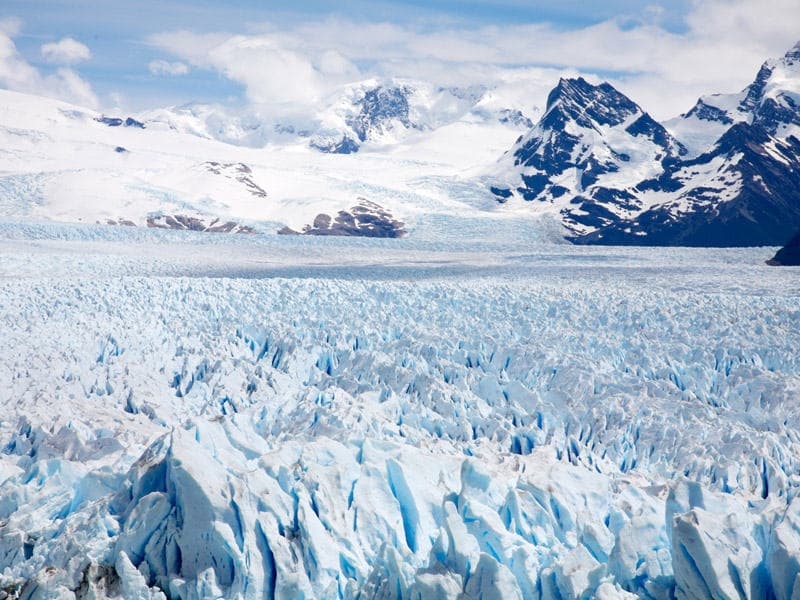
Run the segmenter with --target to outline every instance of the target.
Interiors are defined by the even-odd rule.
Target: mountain
[[[262,114],[232,114],[218,107],[195,105],[140,114],[104,113],[40,97],[0,89],[0,221],[60,221],[117,226],[132,226],[220,233],[276,233],[284,229],[317,235],[401,236],[418,234],[420,219],[433,224],[435,234],[443,229],[437,219],[511,221],[516,219],[496,212],[477,184],[462,173],[492,160],[525,129],[525,116],[515,103],[481,89],[459,89],[407,84],[392,89],[375,87],[375,81],[352,88],[352,95],[339,97],[333,108],[320,109],[316,117],[282,123],[280,132]],[[359,152],[351,155],[322,153],[309,145],[322,130],[346,131]],[[329,226],[317,227],[327,219]]]
[[[671,164],[659,178],[643,182],[638,186],[643,198],[669,196],[667,201],[659,201],[631,222],[613,224],[604,231],[595,232],[583,241],[614,244],[629,243],[633,239],[656,245],[725,246],[780,245],[800,227],[800,43],[781,59],[767,61],[761,68],[754,82],[739,94],[702,99],[683,119],[689,122],[699,120],[707,124],[712,132],[727,127],[713,145],[698,157]]]
[[[653,176],[662,171],[664,162],[676,160],[687,151],[668,131],[628,98],[608,83],[595,86],[582,79],[561,79],[548,98],[546,112],[535,127],[518,141],[504,159],[501,169],[506,170],[497,178],[506,185],[496,183],[491,189],[503,203],[515,197],[532,202],[546,210],[559,212],[567,229],[574,235],[580,236],[641,211],[642,205],[635,192],[635,186],[643,176]]]
[[[414,236],[420,221],[431,223],[440,218],[536,223],[540,231],[562,228],[564,237],[576,243],[712,246],[782,245],[800,225],[800,44],[779,59],[766,61],[751,85],[739,93],[705,96],[681,117],[659,124],[646,110],[608,83],[593,84],[583,78],[562,78],[550,92],[543,113],[530,100],[541,88],[513,81],[459,88],[406,79],[376,78],[342,85],[317,105],[290,115],[196,104],[135,114],[101,113],[47,99],[0,90],[0,144],[5,156],[0,177],[0,214],[7,219],[42,219],[222,232],[278,232],[374,234],[371,218],[381,221],[380,231]]]
[[[643,198],[668,196],[668,200],[655,205],[629,220],[611,224],[603,230],[594,232],[581,241],[588,243],[625,244],[634,240],[651,245],[740,246],[779,245],[800,226],[800,142],[794,135],[782,140],[773,136],[758,122],[751,124],[744,122],[732,126],[710,151],[693,160],[675,164],[658,178],[642,182],[638,187]]]
[[[511,185],[492,184],[490,189],[502,203],[519,196],[533,202],[538,212],[556,212],[576,243],[711,246],[781,245],[800,225],[800,43],[780,59],[765,62],[753,83],[739,94],[705,96],[686,114],[661,126],[609,84],[594,86],[582,80],[562,80],[551,94],[547,111],[538,124],[504,156],[492,181],[512,181]],[[639,149],[639,153],[625,151],[625,147]]]
[[[239,146],[258,148],[273,145],[289,146],[300,143],[322,153],[337,154],[356,154],[364,145],[373,150],[399,145],[415,133],[422,135],[467,119],[477,125],[500,125],[519,133],[533,125],[529,115],[535,114],[536,108],[519,102],[516,93],[506,94],[485,86],[457,87],[440,86],[428,82],[393,78],[381,79],[373,78],[341,86],[317,105],[295,113],[279,116],[263,113],[254,108],[242,109],[212,105],[194,104],[148,111],[136,116],[137,123],[151,128],[176,131]],[[121,124],[123,119],[112,117]]]
[[[418,129],[422,126],[411,120],[410,97],[415,91],[410,85],[376,85],[357,91],[357,98],[347,98],[348,103],[340,113],[343,117],[343,124],[336,132],[317,135],[311,142],[312,147],[324,152],[347,154],[357,152],[364,142],[377,140],[402,133],[406,130]]]
[[[800,266],[800,230],[783,248],[782,247],[768,263],[773,266]]]
[[[426,133],[465,119],[486,123],[499,123],[520,132],[533,124],[519,106],[492,103],[491,90],[483,86],[465,87],[441,87],[426,82],[394,79],[381,80],[371,79],[347,86],[332,96],[326,106],[321,107],[314,118],[315,124],[310,127],[313,133],[309,142],[310,147],[325,153],[349,154],[357,152],[364,146],[375,148],[391,146],[402,142],[415,133]]]

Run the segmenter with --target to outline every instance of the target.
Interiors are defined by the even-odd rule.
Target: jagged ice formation
[[[0,515],[0,590],[26,598],[265,598],[794,598],[800,588],[800,475],[798,417],[800,318],[797,283],[787,271],[764,266],[765,251],[618,251],[544,246],[530,254],[505,255],[505,264],[488,269],[443,267],[439,274],[413,283],[376,268],[354,279],[334,280],[322,270],[309,279],[227,279],[154,277],[138,263],[61,246],[19,243],[3,249],[0,314],[3,329]],[[67,251],[60,275],[38,276],[32,266],[47,264]],[[165,248],[161,260],[184,261]],[[410,258],[410,278],[423,274]]]

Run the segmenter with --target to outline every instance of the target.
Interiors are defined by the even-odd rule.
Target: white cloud
[[[83,106],[94,108],[98,107],[98,100],[89,83],[70,68],[62,67],[52,74],[44,75],[20,55],[13,40],[13,36],[19,32],[19,24],[13,27],[5,26],[9,21],[0,22],[0,87],[21,92],[51,97],[74,103]]]
[[[49,43],[42,45],[40,51],[44,60],[50,63],[65,65],[71,65],[90,59],[92,55],[90,50],[87,46],[72,38],[66,37],[57,42]]]
[[[751,82],[760,64],[768,57],[781,55],[796,42],[800,32],[800,12],[796,8],[796,0],[695,0],[681,33],[667,31],[660,25],[663,14],[656,6],[645,9],[639,19],[613,19],[592,26],[564,30],[542,23],[496,26],[441,25],[435,28],[385,23],[367,23],[332,18],[278,30],[271,27],[261,34],[243,35],[221,34],[199,35],[188,32],[166,33],[151,37],[152,44],[193,65],[214,70],[243,85],[251,102],[273,104],[309,104],[341,83],[374,75],[431,78],[443,84],[492,84],[510,79],[509,72],[539,68],[537,78],[549,72],[555,81],[557,71],[579,72],[610,79],[658,118],[667,118],[690,108],[700,94],[737,91]],[[530,104],[543,104],[544,98],[534,98]]]
[[[189,74],[189,66],[182,62],[170,62],[163,60],[153,60],[148,64],[148,68],[151,74],[158,76],[179,76]]]
[[[21,20],[16,18],[11,17],[9,18],[0,19],[0,34],[4,34],[8,36],[13,37],[17,35],[21,30],[22,24]]]
[[[191,64],[196,67],[213,69],[231,80],[243,85],[249,100],[254,104],[272,106],[273,110],[294,110],[313,103],[338,84],[362,77],[357,67],[340,52],[334,49],[319,49],[310,53],[292,34],[270,33],[255,35],[196,34],[182,31],[155,35],[149,39],[153,44]]]

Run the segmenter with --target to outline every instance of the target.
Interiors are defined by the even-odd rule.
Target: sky
[[[345,0],[237,0],[2,0],[0,7],[0,88],[48,96],[107,112],[133,112],[194,102],[253,108],[275,113],[315,106],[344,85],[374,77],[422,79],[440,85],[515,86],[535,107],[544,104],[547,89],[562,75],[580,75],[611,82],[656,117],[663,120],[688,110],[701,94],[738,91],[751,82],[762,61],[782,55],[800,39],[800,11],[797,0]]]

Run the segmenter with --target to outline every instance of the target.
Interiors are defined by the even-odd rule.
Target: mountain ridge
[[[235,113],[219,107],[195,105],[138,114],[102,113],[36,97],[1,93],[0,136],[9,160],[0,178],[3,216],[103,223],[230,223],[246,231],[302,230],[318,216],[346,213],[362,198],[387,210],[414,235],[414,222],[419,215],[520,220],[558,221],[567,239],[578,244],[692,245],[781,245],[800,225],[800,152],[800,44],[780,58],[765,61],[750,85],[738,93],[702,96],[687,113],[662,123],[607,81],[595,84],[582,77],[562,77],[548,93],[544,112],[516,89],[484,86],[450,87],[402,79],[369,79],[344,86],[310,113],[271,121],[256,111]],[[206,168],[213,164],[230,165],[230,172]]]
[[[665,123],[679,135],[684,134],[691,142],[686,145],[630,99],[606,82],[594,86],[582,78],[561,80],[548,97],[547,111],[533,129],[519,140],[500,161],[499,175],[492,176],[489,188],[501,204],[520,199],[530,202],[535,212],[556,213],[568,231],[567,238],[576,243],[601,244],[720,246],[781,245],[800,225],[800,95],[800,43],[779,59],[765,61],[752,84],[737,94],[705,96],[677,120]],[[621,149],[627,141],[624,136],[639,138],[638,150],[648,149],[643,139],[662,153],[643,153],[637,161]]]

